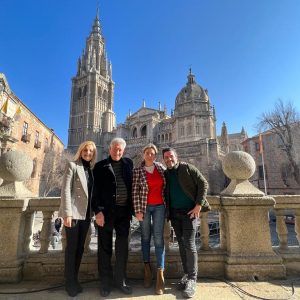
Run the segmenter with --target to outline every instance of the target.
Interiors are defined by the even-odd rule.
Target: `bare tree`
[[[291,172],[296,182],[300,187],[300,164],[297,158],[295,147],[295,140],[297,133],[299,138],[300,126],[300,120],[299,113],[293,104],[289,102],[284,103],[280,98],[275,104],[274,109],[270,112],[264,113],[259,117],[259,121],[257,126],[260,131],[265,130],[269,130],[278,136],[281,142],[281,146],[280,149],[286,153],[288,161],[291,167]]]
[[[66,163],[72,159],[74,155],[67,151],[60,153],[55,152],[54,150],[50,149],[45,155],[42,170],[40,182],[40,195],[44,197],[49,196],[58,196],[60,195],[62,180],[64,174]]]

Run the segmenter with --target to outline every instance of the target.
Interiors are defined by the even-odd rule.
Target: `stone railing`
[[[287,274],[299,274],[300,270],[300,247],[299,249],[300,241],[300,195],[278,195],[273,197],[276,202],[274,210],[276,217],[276,231],[279,241],[279,245],[273,248],[276,253],[281,256],[285,265],[287,270]],[[299,245],[289,245],[289,238],[291,235],[293,232],[296,239]],[[293,231],[289,233],[288,227]]]
[[[279,196],[273,196],[276,202],[274,209],[276,217],[276,231],[278,236],[279,242],[278,250],[282,252],[282,253],[289,249],[291,250],[291,247],[288,246],[288,237],[287,220],[287,216],[292,216],[291,222],[295,224],[294,228],[299,245],[300,243],[300,195],[281,195]]]
[[[286,275],[300,270],[300,253],[299,246],[289,246],[287,242],[287,232],[284,218],[288,210],[295,214],[295,229],[297,238],[299,243],[299,224],[300,196],[264,196],[262,192],[249,183],[248,178],[252,175],[254,163],[248,154],[237,151],[229,154],[224,158],[223,169],[225,173],[231,180],[230,185],[218,196],[208,196],[212,208],[212,212],[201,214],[199,231],[200,235],[199,252],[199,276],[225,277],[229,279],[238,280],[276,278],[284,278]],[[52,224],[59,206],[60,198],[32,198],[22,186],[20,181],[24,180],[25,173],[18,177],[18,185],[15,179],[19,170],[30,169],[25,161],[22,166],[17,168],[11,153],[9,159],[3,155],[0,159],[0,175],[4,180],[0,190],[0,222],[2,230],[0,244],[0,282],[15,282],[24,279],[36,280],[63,277],[65,238],[63,229],[61,246],[55,249],[51,248]],[[172,239],[172,231],[168,223],[165,231],[166,251],[166,277],[179,277],[182,273],[179,252]],[[80,271],[81,279],[88,279],[97,278],[97,264],[95,236],[91,231],[86,242],[86,248]],[[142,255],[139,247],[131,248],[128,261],[128,277],[135,278],[142,278],[143,272]],[[273,208],[277,217],[276,228],[280,242],[279,246],[272,247],[268,215]],[[42,215],[40,238],[40,246],[33,250],[32,243],[33,229],[37,211]],[[213,247],[211,242],[213,238],[210,234],[210,218],[212,214],[217,215],[219,223],[219,242]],[[19,163],[23,160],[17,155]],[[155,264],[155,256],[153,252],[153,260]]]
[[[126,141],[127,145],[137,144],[140,145],[144,145],[150,142],[150,139],[145,136],[142,137],[130,138],[127,140]]]

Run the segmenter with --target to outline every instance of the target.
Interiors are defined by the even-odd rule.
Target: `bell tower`
[[[99,19],[99,13],[97,8],[97,13],[90,33],[86,40],[86,46],[78,60],[76,76],[72,78],[72,83],[70,109],[68,137],[68,149],[74,153],[80,144],[86,140],[90,140],[94,141],[98,149],[100,157],[103,147],[103,134],[112,132],[116,126],[116,117],[113,111],[114,97],[114,83],[112,79],[112,64],[108,60],[105,45],[105,41],[103,36]]]

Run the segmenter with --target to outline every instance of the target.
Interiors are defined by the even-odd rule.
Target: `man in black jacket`
[[[211,209],[206,199],[208,184],[206,180],[197,168],[190,164],[183,162],[179,162],[177,156],[175,149],[166,147],[163,151],[163,158],[167,168],[165,172],[166,182],[166,188],[165,192],[168,218],[170,219],[177,238],[182,263],[184,272],[184,275],[178,284],[178,287],[183,290],[183,297],[190,298],[194,296],[196,291],[197,272],[198,262],[198,257],[195,240],[197,228],[198,219],[200,215],[200,211],[207,211]]]
[[[121,138],[114,138],[111,142],[109,152],[109,157],[97,163],[94,168],[94,180],[93,207],[96,217],[96,222],[98,226],[98,269],[102,284],[100,289],[100,293],[103,297],[107,297],[111,291],[113,283],[121,291],[125,294],[132,294],[132,288],[126,284],[126,268],[128,256],[128,237],[129,233],[131,216],[133,211],[133,207],[131,194],[132,186],[132,174],[133,164],[131,159],[122,157],[127,143]],[[116,232],[115,249],[115,271],[113,276],[111,261],[113,245],[112,246],[113,228]]]

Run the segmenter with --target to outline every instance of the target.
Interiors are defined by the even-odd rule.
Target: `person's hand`
[[[143,221],[144,215],[142,212],[139,212],[135,214],[135,216],[138,220],[139,221]]]
[[[200,217],[201,205],[197,204],[196,204],[194,208],[190,211],[189,210],[188,214],[192,220],[193,217],[194,218],[198,218]]]
[[[63,218],[65,228],[66,227],[72,227],[72,216],[68,216]]]
[[[100,225],[98,226],[103,227],[105,222],[104,218],[104,214],[101,212],[99,212],[96,216],[96,221],[97,225]]]

